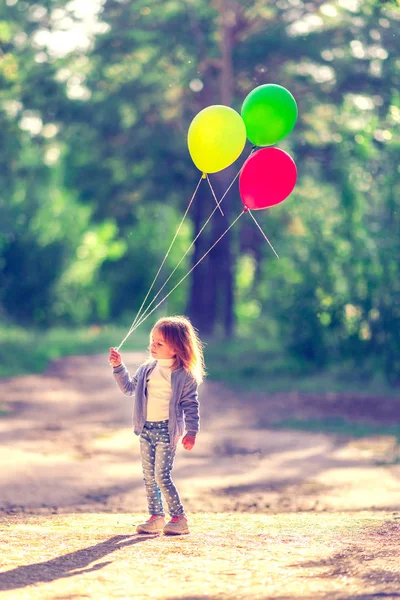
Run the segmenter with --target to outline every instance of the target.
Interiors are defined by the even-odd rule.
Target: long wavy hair
[[[174,370],[181,367],[190,372],[199,385],[205,377],[205,368],[203,352],[203,344],[200,339],[196,330],[188,318],[184,316],[173,316],[159,319],[154,326],[150,335],[150,343],[153,331],[158,330],[164,338],[165,342],[171,346],[176,354],[175,362],[173,366]]]

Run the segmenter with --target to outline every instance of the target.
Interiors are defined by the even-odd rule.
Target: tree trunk
[[[228,232],[198,267],[193,272],[190,296],[187,311],[195,326],[199,328],[203,334],[212,335],[220,324],[225,335],[230,338],[234,332],[234,268],[231,247],[232,234]],[[223,105],[231,106],[233,89],[232,62],[232,27],[233,23],[229,21],[229,14],[225,0],[219,0],[218,6],[221,46],[221,55],[218,91],[219,100]],[[201,257],[223,233],[231,222],[231,213],[227,201],[223,206],[224,217],[218,210],[213,216],[211,222],[196,242],[193,258],[194,265]],[[196,235],[215,206],[208,184],[205,180],[201,185],[195,203],[195,215],[194,222]],[[214,176],[211,182],[219,201],[234,176],[232,169],[226,169]],[[203,97],[204,107],[217,103],[207,94]]]
[[[228,337],[232,337],[234,333],[234,281],[232,247],[233,232],[230,229],[212,251],[213,255],[210,255],[210,275],[217,283],[216,301],[217,305],[218,323],[221,323],[224,334]],[[224,217],[217,211],[213,218],[213,238],[215,242],[228,228],[234,217],[231,207],[231,202],[225,200],[222,205]],[[215,178],[213,184],[218,200],[222,197],[234,176],[233,169],[228,168],[223,173],[219,173]]]
[[[195,327],[199,329],[203,335],[212,335],[214,328],[216,317],[216,279],[210,275],[210,254],[194,269],[192,274],[190,296],[187,311],[189,316]],[[194,201],[194,237],[196,237],[203,224],[208,216],[213,211],[213,206],[210,201],[210,195],[206,181],[202,181],[196,197]],[[212,244],[210,235],[207,235],[207,227],[195,242],[192,262],[194,266],[206,252]],[[212,227],[208,224],[208,228]]]
[[[218,244],[213,251],[214,253],[210,259],[210,264],[211,275],[217,283],[217,292],[216,296],[218,319],[222,326],[226,337],[232,337],[234,333],[234,278],[233,273],[234,267],[231,247],[232,234],[230,230]],[[234,23],[231,18],[234,13],[227,0],[219,0],[218,7],[219,13],[221,48],[220,95],[220,102],[227,106],[231,106],[233,93],[232,37],[232,27]],[[224,216],[217,212],[213,221],[213,236],[215,240],[227,229],[232,221],[232,213],[229,202],[224,202],[223,207]],[[228,168],[216,176],[216,196],[220,199],[232,180],[233,169]]]

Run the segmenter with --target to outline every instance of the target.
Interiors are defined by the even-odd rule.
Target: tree
[[[294,192],[283,204],[256,215],[282,258],[276,259],[250,220],[244,217],[209,254],[168,300],[168,312],[187,310],[202,333],[234,334],[236,317],[239,335],[276,336],[289,352],[316,365],[356,357],[368,373],[372,361],[379,362],[394,383],[398,378],[398,291],[397,163],[399,118],[397,28],[400,13],[392,2],[333,3],[281,0],[277,3],[221,1],[217,2],[105,1],[93,45],[57,56],[45,40],[66,19],[78,19],[70,3],[49,1],[33,5],[20,1],[0,9],[1,141],[0,163],[2,236],[0,243],[2,289],[0,299],[3,313],[30,321],[39,319],[37,307],[43,307],[48,323],[59,317],[76,322],[129,318],[144,297],[200,177],[190,160],[185,139],[191,120],[203,107],[222,102],[239,110],[246,94],[260,83],[279,83],[293,92],[299,107],[299,121],[290,136],[278,145],[294,156],[300,176]],[[223,205],[225,217],[216,213],[165,291],[169,291],[227,228],[242,208],[235,183]],[[188,219],[165,265],[169,273],[215,207],[214,198],[203,180]],[[250,151],[249,146],[234,166],[209,178],[220,199]],[[32,263],[45,266],[32,278]],[[28,296],[25,306],[16,298]]]

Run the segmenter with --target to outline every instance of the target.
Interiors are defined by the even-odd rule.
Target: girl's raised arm
[[[126,367],[122,361],[118,366],[113,368],[113,374],[114,378],[124,395],[128,396],[132,396],[135,391],[137,386],[139,373],[141,369],[141,367],[138,368],[134,376],[131,378],[129,373]]]

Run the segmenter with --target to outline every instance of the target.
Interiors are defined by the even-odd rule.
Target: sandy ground
[[[192,534],[184,538],[145,538],[135,535],[134,526],[147,512],[139,455],[139,444],[131,429],[131,398],[124,397],[114,383],[106,354],[93,357],[72,357],[52,363],[45,374],[0,380],[0,397],[9,413],[0,419],[0,508],[2,552],[0,588],[8,598],[187,598],[318,598],[400,598],[400,554],[397,549],[400,530],[400,469],[394,437],[376,436],[360,440],[331,435],[272,429],[271,423],[287,417],[350,416],[361,408],[370,422],[393,423],[397,409],[394,400],[328,395],[324,398],[294,394],[237,394],[218,383],[208,382],[201,387],[201,432],[191,453],[179,448],[173,474],[191,523]],[[132,372],[144,357],[133,352],[124,357]],[[95,562],[108,553],[114,556],[103,562]],[[268,556],[274,556],[272,569]]]

